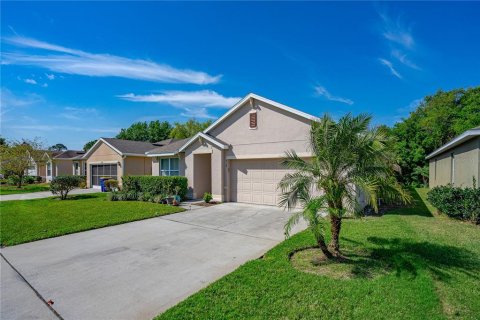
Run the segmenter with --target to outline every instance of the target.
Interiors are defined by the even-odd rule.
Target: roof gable
[[[263,102],[272,106],[304,118],[310,120],[317,120],[318,118],[314,116],[296,109],[255,94],[254,93],[250,93],[242,99],[206,129],[202,132],[208,133],[216,127],[236,111],[240,109],[244,105],[247,103],[251,103],[252,99],[258,100]]]

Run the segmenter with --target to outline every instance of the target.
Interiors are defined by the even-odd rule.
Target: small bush
[[[43,177],[39,176],[35,176],[36,178],[36,182],[39,183],[43,182]]]
[[[23,183],[28,184],[32,184],[36,181],[36,177],[34,176],[24,176],[23,179]]]
[[[124,176],[122,182],[122,187],[125,192],[133,191],[140,193],[145,193],[147,192],[153,196],[160,195],[167,195],[169,196],[177,194],[183,199],[185,199],[187,193],[188,183],[187,178],[182,176]]]
[[[62,176],[58,176],[53,178],[50,185],[50,189],[53,195],[59,194],[61,201],[65,199],[70,191],[76,188],[78,188],[83,180],[81,176],[69,175],[64,175]]]
[[[144,193],[139,194],[138,199],[139,201],[143,201],[148,202],[152,200],[153,196],[148,192],[144,192]]]
[[[428,192],[428,201],[442,213],[454,218],[469,220],[475,223],[480,223],[480,188],[475,187],[471,188],[463,188],[455,187],[451,185],[439,186],[434,188]]]
[[[117,201],[119,200],[118,193],[114,192],[111,192],[107,194],[107,200],[110,201]]]
[[[114,191],[118,190],[118,181],[115,179],[110,179],[106,181],[105,180],[105,185],[108,190]]]
[[[204,192],[203,200],[207,203],[209,203],[213,198],[211,193],[206,192],[205,194]]]
[[[19,181],[20,178],[18,176],[14,175],[10,175],[7,180],[8,184],[11,185],[17,185]]]

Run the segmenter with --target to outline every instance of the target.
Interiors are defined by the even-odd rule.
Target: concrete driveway
[[[188,211],[181,213],[44,240],[2,249],[1,296],[1,319],[54,319],[59,317],[54,312],[65,319],[150,319],[249,260],[257,258],[284,239],[283,226],[289,215],[282,210],[274,207],[230,203]],[[46,303],[49,299],[54,302],[50,310]]]

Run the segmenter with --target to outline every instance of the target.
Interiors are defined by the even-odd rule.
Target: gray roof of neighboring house
[[[106,142],[112,146],[123,154],[144,154],[148,151],[153,149],[157,147],[158,145],[148,142],[125,140],[113,138],[101,138]]]
[[[445,144],[428,155],[427,154],[426,159],[429,159],[435,156],[443,153],[473,138],[473,137],[477,137],[480,136],[480,127],[476,127],[466,131],[449,142]]]
[[[188,138],[186,139],[168,139],[169,143],[153,149],[148,151],[147,154],[162,154],[175,153],[190,139]],[[161,144],[166,142],[168,140],[166,140],[159,142],[155,144]]]
[[[57,159],[78,159],[82,158],[85,153],[85,151],[81,150],[67,150],[62,152],[53,158]]]

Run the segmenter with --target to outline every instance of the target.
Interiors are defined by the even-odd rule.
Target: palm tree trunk
[[[329,259],[333,258],[333,256],[331,252],[329,251],[327,246],[324,240],[322,239],[317,239],[317,243],[319,247],[325,256]]]
[[[331,241],[329,245],[330,249],[332,252],[333,256],[337,257],[341,256],[339,248],[339,236],[341,229],[341,218],[336,216],[331,216]]]

